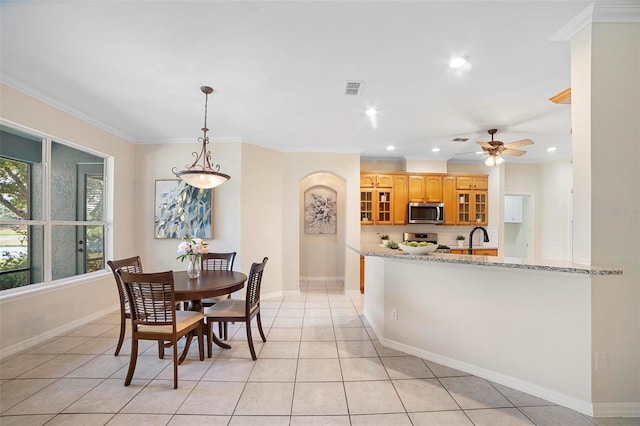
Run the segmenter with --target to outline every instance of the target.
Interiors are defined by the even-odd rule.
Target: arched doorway
[[[345,276],[345,203],[346,183],[344,179],[332,173],[324,172],[317,172],[309,175],[300,180],[299,189],[300,208],[299,251],[300,279],[301,283],[325,282],[330,288],[342,290]]]

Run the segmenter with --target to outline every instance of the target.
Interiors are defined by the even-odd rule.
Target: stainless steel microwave
[[[415,224],[439,224],[444,223],[444,203],[408,203],[408,223]]]

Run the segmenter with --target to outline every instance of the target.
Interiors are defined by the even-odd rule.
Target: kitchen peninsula
[[[366,257],[365,276],[364,314],[383,345],[494,381],[585,413],[590,411],[591,398],[592,348],[592,285],[600,280],[615,280],[622,270],[561,262],[533,261],[495,257],[446,254],[412,255],[371,244],[354,250]]]

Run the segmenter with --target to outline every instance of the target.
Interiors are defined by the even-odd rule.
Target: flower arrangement
[[[205,241],[199,238],[191,238],[187,236],[183,238],[183,241],[179,244],[178,249],[178,255],[176,259],[183,261],[187,258],[193,260],[201,258],[203,254],[209,252],[209,244]]]
[[[187,273],[190,279],[195,279],[199,277],[200,273],[200,257],[209,251],[209,244],[205,241],[199,238],[191,238],[187,236],[183,238],[183,240],[178,247],[178,255],[176,259],[183,261],[188,258],[189,262],[187,269]]]

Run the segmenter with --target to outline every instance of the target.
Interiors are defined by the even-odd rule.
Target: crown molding
[[[599,1],[592,3],[548,38],[549,41],[568,41],[576,34],[591,23],[627,23],[640,22],[640,3],[635,0],[629,0],[625,1]]]
[[[594,4],[593,17],[593,22],[600,23],[635,23],[633,22],[640,23],[640,3],[636,0],[626,1],[598,1]]]

